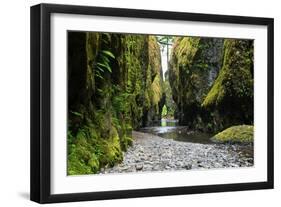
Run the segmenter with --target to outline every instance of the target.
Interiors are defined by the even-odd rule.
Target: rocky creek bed
[[[132,146],[128,148],[127,152],[124,152],[124,158],[122,163],[118,164],[111,168],[102,168],[99,173],[103,174],[110,173],[134,172],[155,171],[180,170],[203,169],[218,168],[241,167],[248,167],[253,166],[253,146],[246,146],[234,144],[204,144],[187,142],[177,141],[170,139],[163,138],[153,134],[133,131],[133,136],[134,140]]]

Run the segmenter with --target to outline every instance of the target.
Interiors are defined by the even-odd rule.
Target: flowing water
[[[138,131],[149,133],[159,136],[163,138],[172,139],[178,141],[206,144],[211,144],[213,143],[210,138],[213,137],[213,134],[200,132],[198,131],[190,130],[188,127],[184,126],[178,126],[178,120],[168,119],[162,119],[160,123],[156,124],[153,126],[143,128]]]
[[[100,173],[121,173],[123,172],[150,171],[179,170],[202,169],[240,167],[251,167],[254,165],[253,150],[253,145],[225,144],[220,144],[212,142],[211,137],[214,135],[191,130],[185,126],[178,126],[177,120],[172,120],[162,119],[161,123],[156,124],[153,126],[143,128],[138,131],[133,131],[133,145],[124,152],[124,159],[121,163],[111,168],[111,167],[101,169]]]

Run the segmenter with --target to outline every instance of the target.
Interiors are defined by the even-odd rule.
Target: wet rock
[[[149,165],[153,165],[154,163],[150,161],[144,161],[144,164]]]
[[[168,164],[167,166],[166,164],[165,169],[171,169],[171,168]]]
[[[143,153],[144,151],[142,147],[140,147],[139,150],[140,153]]]
[[[208,144],[200,144],[183,142],[165,139],[157,136],[151,135],[147,136],[147,134],[139,132],[134,132],[134,138],[133,146],[128,148],[127,152],[124,155],[123,162],[111,168],[107,167],[99,172],[102,173],[118,173],[148,171],[146,172],[180,170],[186,169],[187,170],[202,168],[206,169],[217,168],[240,167],[246,167],[253,166],[253,157],[245,157],[245,153],[239,153],[239,146],[234,149],[226,145]],[[140,150],[144,151],[141,154]]]
[[[187,170],[188,170],[192,169],[192,165],[191,164],[187,164],[183,167]]]
[[[135,170],[139,170],[138,171],[143,169],[143,164],[136,164],[135,168],[137,169]]]
[[[176,163],[176,166],[180,167],[183,166],[183,163],[179,161]]]
[[[160,170],[160,166],[158,165],[154,165],[156,166],[153,166],[152,170],[155,171],[159,171]]]
[[[144,156],[143,155],[140,159],[143,161],[148,159]]]

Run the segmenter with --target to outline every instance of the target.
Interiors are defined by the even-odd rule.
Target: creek
[[[111,173],[155,171],[180,170],[203,169],[222,168],[245,167],[251,167],[254,165],[253,152],[253,145],[223,144],[214,143],[211,139],[212,135],[210,134],[194,131],[185,126],[178,126],[177,120],[169,120],[163,119],[160,123],[156,123],[152,126],[139,129],[139,131],[133,131],[133,145],[128,148],[127,152],[123,152],[124,156],[122,163],[118,164],[111,168],[112,167],[101,168],[100,174]]]
[[[197,131],[191,130],[188,127],[184,126],[178,126],[178,120],[168,119],[162,119],[160,123],[155,123],[153,126],[141,128],[139,131],[146,133],[150,133],[159,136],[163,138],[172,139],[178,141],[206,144],[211,144],[213,143],[211,139],[212,135],[214,134],[205,133]]]

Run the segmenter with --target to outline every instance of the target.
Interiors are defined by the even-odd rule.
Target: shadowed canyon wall
[[[211,38],[189,37],[179,37],[175,39],[173,47],[168,71],[170,84],[172,89],[173,98],[177,106],[175,117],[178,118],[181,125],[186,125],[193,129],[198,129],[204,131],[215,132],[236,124],[253,124],[253,41],[245,40],[238,40]]]
[[[154,121],[159,121],[163,104],[163,91],[162,87],[163,83],[162,75],[160,50],[155,37],[146,35],[129,35],[102,33],[80,32],[68,32],[68,39],[68,145],[68,174],[87,174],[97,172],[101,167],[109,165],[111,166],[123,159],[122,151],[125,151],[132,141],[132,130],[150,124]]]

